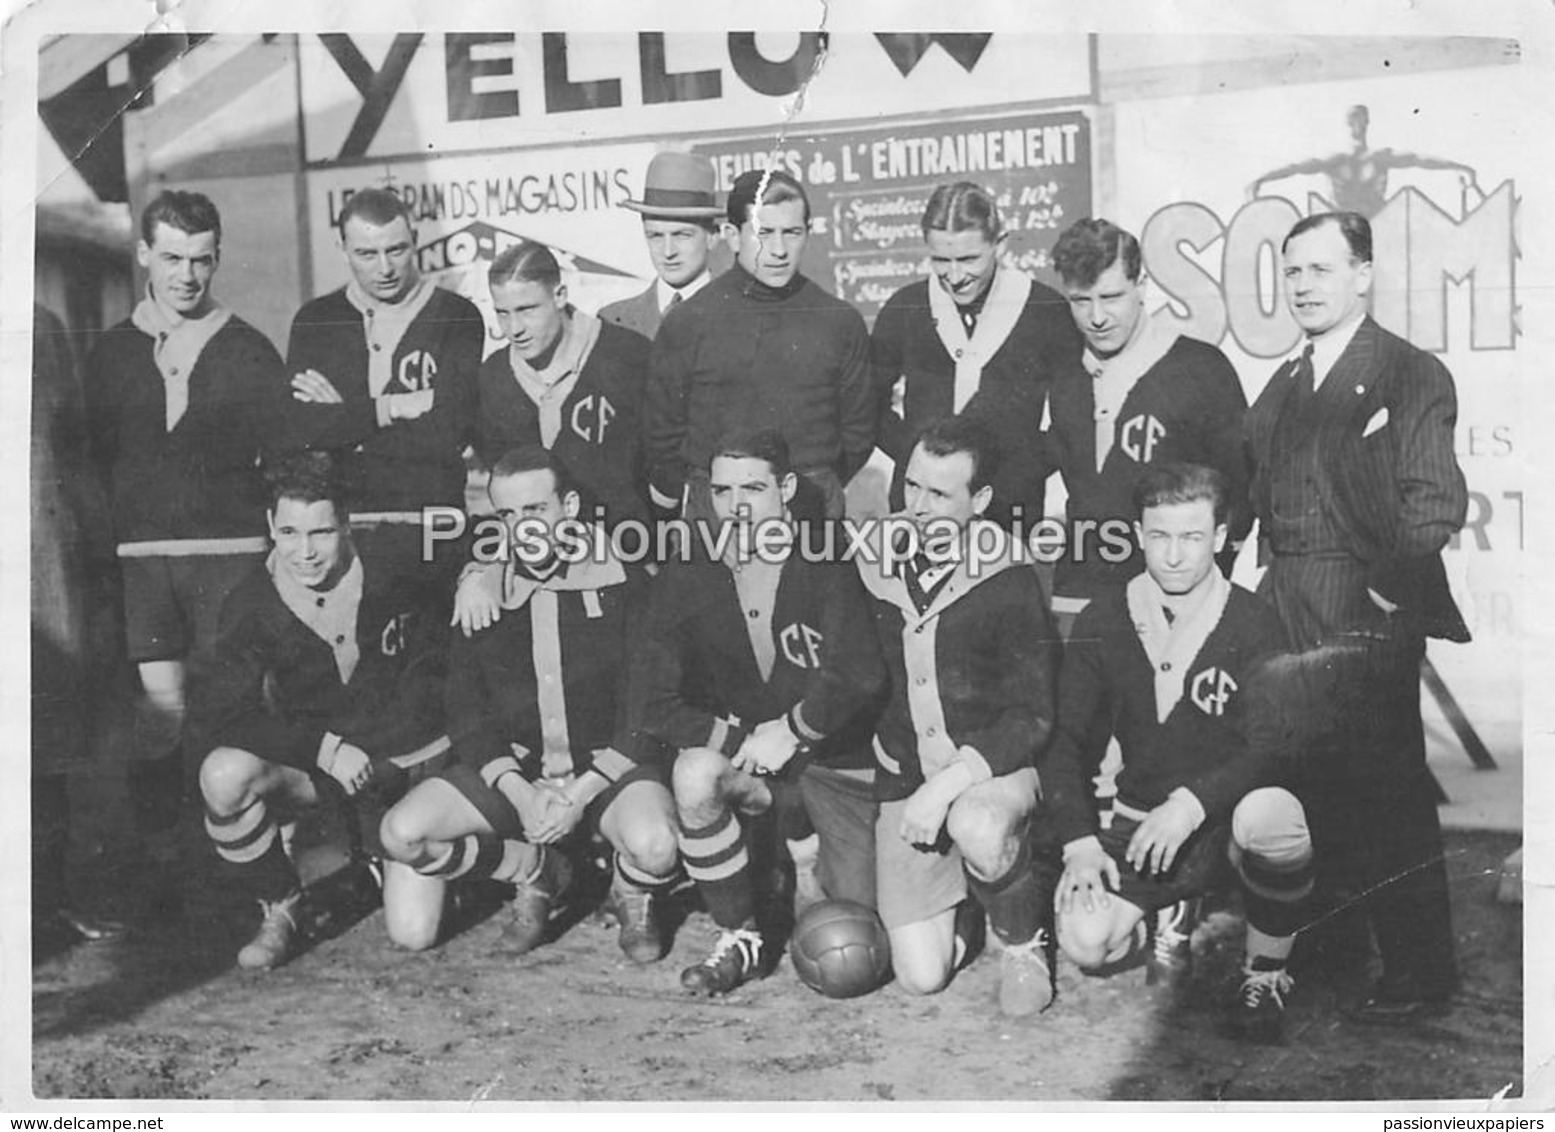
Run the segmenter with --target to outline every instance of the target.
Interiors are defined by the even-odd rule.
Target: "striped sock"
[[[1234,812],[1230,857],[1240,880],[1248,922],[1265,938],[1289,937],[1308,919],[1308,902],[1314,887],[1314,867],[1312,846],[1303,811],[1296,798],[1281,788],[1263,788],[1247,794]]]
[[[419,874],[448,881],[468,876],[493,878],[504,862],[506,845],[503,840],[491,835],[470,834],[444,842],[429,842],[420,858],[408,864]]]
[[[727,811],[709,826],[694,829],[681,822],[678,841],[687,873],[696,884],[713,919],[722,928],[733,930],[745,925],[754,915],[754,903],[749,880],[749,857],[741,825],[732,811]]]
[[[221,860],[236,872],[234,879],[253,896],[262,900],[278,900],[296,891],[301,882],[291,861],[284,827],[277,825],[262,798],[257,800],[233,815],[218,815],[207,809],[205,817],[206,829]]]
[[[669,874],[662,876],[652,875],[638,868],[629,862],[622,853],[618,852],[614,854],[614,871],[616,879],[623,885],[630,889],[658,894],[669,891],[675,884],[679,870],[672,870]]]
[[[251,864],[264,856],[278,840],[280,829],[269,813],[264,798],[258,798],[248,806],[231,815],[220,815],[206,809],[205,826],[219,856],[225,861],[238,865]]]

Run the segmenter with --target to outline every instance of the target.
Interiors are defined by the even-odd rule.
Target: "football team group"
[[[430,949],[455,928],[461,891],[495,881],[511,887],[502,954],[542,946],[554,911],[579,893],[582,863],[604,855],[621,950],[644,965],[668,954],[664,898],[690,885],[718,930],[705,957],[678,974],[687,993],[719,996],[771,971],[796,908],[848,900],[878,914],[897,983],[910,994],[937,994],[996,936],[1003,1012],[1030,1016],[1053,1003],[1058,951],[1083,970],[1108,970],[1138,954],[1176,962],[1203,896],[1229,896],[1246,916],[1246,956],[1229,1020],[1249,1038],[1275,1039],[1307,945],[1335,907],[1360,906],[1371,929],[1341,960],[1381,974],[1351,1018],[1395,1023],[1443,1009],[1458,983],[1435,797],[1425,760],[1418,677],[1427,637],[1466,639],[1438,554],[1465,518],[1465,483],[1453,455],[1454,387],[1446,368],[1370,319],[1371,229],[1355,212],[1304,217],[1280,247],[1279,277],[1302,341],[1250,407],[1228,358],[1147,310],[1139,241],[1107,220],[1081,219],[1052,248],[1057,292],[1009,265],[997,201],[968,181],[938,186],[921,216],[927,277],[894,293],[873,325],[799,271],[811,220],[804,186],[779,171],[742,174],[720,205],[706,159],[668,151],[652,160],[636,210],[658,278],[643,294],[591,313],[573,304],[557,257],[533,240],[499,252],[487,280],[504,345],[483,359],[487,330],[477,306],[418,272],[415,218],[390,190],[356,191],[337,217],[349,282],[297,311],[285,354],[215,297],[222,219],[204,195],[166,190],[143,210],[137,256],[150,282],[130,318],[100,334],[84,371],[88,449],[109,494],[129,654],[141,678],[130,798],[146,833],[176,828],[193,772],[218,866],[261,903],[262,921],[237,963],[268,970],[297,953],[309,900],[291,853],[291,829],[307,807],[332,806],[380,888],[392,943]],[[893,463],[890,524],[845,521],[845,488],[878,447]],[[606,532],[675,524],[674,554],[628,556],[621,539],[592,539],[586,556],[557,552],[565,523]],[[477,555],[469,537],[431,537],[432,514],[466,510],[500,520],[512,553]],[[1046,562],[1027,536],[1057,472],[1068,494],[1064,545]],[[1258,595],[1227,578],[1256,519]],[[847,524],[831,555],[805,553],[816,533]],[[723,241],[735,263],[714,277],[708,256]]]

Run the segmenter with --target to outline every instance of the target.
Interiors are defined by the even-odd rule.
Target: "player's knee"
[[[1056,923],[1057,942],[1063,953],[1080,968],[1089,970],[1103,966],[1110,951],[1110,918],[1082,913],[1060,914]]]
[[[616,847],[632,865],[643,872],[656,876],[666,876],[675,869],[678,857],[678,846],[676,832],[667,820],[644,820],[627,824],[622,830],[620,844]]]
[[[1284,862],[1310,855],[1311,843],[1304,809],[1294,794],[1280,787],[1265,787],[1250,792],[1239,801],[1232,814],[1232,839],[1244,853],[1273,862]]]
[[[915,995],[930,995],[942,991],[948,983],[951,972],[951,964],[946,957],[926,954],[906,948],[893,948],[892,963],[898,985],[908,993]]]
[[[259,763],[249,752],[230,747],[217,747],[208,754],[201,764],[199,775],[201,793],[207,807],[217,813],[229,813],[240,807],[250,791]]]
[[[409,862],[416,859],[419,854],[424,838],[419,822],[406,806],[402,804],[393,807],[385,813],[380,823],[379,835],[386,854],[396,861]]]
[[[720,780],[729,762],[718,752],[708,747],[682,748],[677,757],[672,771],[672,784],[675,801],[682,810],[707,806],[718,801]]]
[[[995,797],[967,792],[953,804],[947,817],[947,831],[968,864],[976,874],[990,880],[999,877],[1011,867],[1019,850],[1016,826],[1013,813]]]

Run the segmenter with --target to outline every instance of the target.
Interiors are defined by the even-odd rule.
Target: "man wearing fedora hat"
[[[708,158],[684,152],[666,151],[655,154],[648,167],[642,199],[624,201],[624,207],[642,214],[644,236],[657,277],[653,284],[636,296],[611,303],[600,310],[599,317],[652,339],[656,336],[664,313],[693,295],[710,281],[708,257],[718,238],[719,222],[724,210],[715,202],[715,173]]]

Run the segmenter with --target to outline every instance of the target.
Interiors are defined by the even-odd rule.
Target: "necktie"
[[[909,596],[920,614],[926,611],[949,580],[953,571],[948,569],[931,585],[926,587],[923,583],[923,576],[937,565],[928,554],[921,551],[913,557],[903,576]]]
[[[684,301],[684,297],[682,293],[678,291],[674,291],[666,309],[672,309]]]
[[[1313,363],[1313,346],[1309,341],[1297,362],[1295,371],[1296,395],[1303,398],[1312,396],[1315,391],[1315,371]]]

